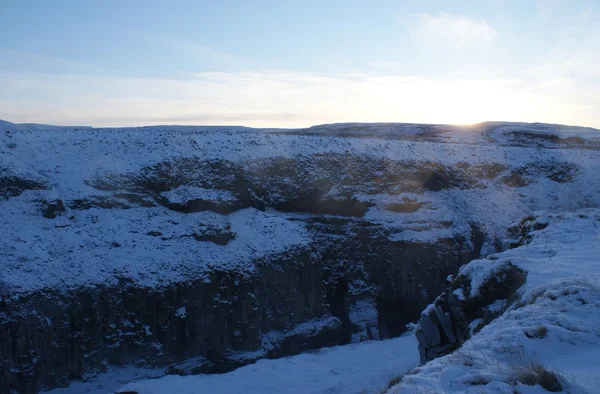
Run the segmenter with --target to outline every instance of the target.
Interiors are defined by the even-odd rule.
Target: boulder
[[[417,330],[415,334],[419,344],[419,351],[421,363],[425,363],[433,359],[450,353],[463,344],[471,335],[470,325],[478,318],[480,322],[474,330],[479,330],[501,313],[491,306],[500,300],[510,300],[521,286],[525,283],[526,273],[515,265],[505,261],[483,260],[479,260],[474,270],[462,270],[445,291],[431,304],[422,312]],[[481,283],[475,283],[472,274],[481,269],[489,269],[490,275]],[[485,268],[486,261],[491,265]]]
[[[58,215],[62,215],[65,211],[65,207],[63,201],[58,199],[52,202],[43,201],[43,216],[47,218],[52,219],[56,218]]]

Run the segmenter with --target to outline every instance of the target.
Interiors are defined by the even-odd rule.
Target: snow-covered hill
[[[2,219],[3,287],[14,290],[32,291],[39,288],[109,282],[115,270],[127,272],[127,276],[150,284],[182,277],[188,270],[189,253],[208,257],[193,269],[200,272],[203,264],[237,264],[239,252],[232,253],[232,248],[250,252],[248,245],[238,248],[248,234],[238,220],[201,212],[180,221],[168,208],[182,201],[214,203],[193,210],[219,211],[217,196],[229,192],[230,200],[222,204],[225,213],[250,208],[274,207],[277,211],[344,214],[327,208],[326,204],[339,206],[343,200],[366,205],[351,213],[385,228],[393,240],[426,241],[468,233],[468,223],[476,223],[488,236],[487,250],[491,250],[493,238],[501,234],[509,223],[535,209],[596,206],[600,197],[600,130],[548,125],[491,123],[471,127],[391,124],[319,126],[304,130],[261,130],[233,127],[154,127],[119,129],[66,128],[34,125],[0,124],[0,196],[4,198]],[[253,253],[264,254],[274,248],[289,248],[289,242],[306,243],[310,238],[293,222],[277,213],[241,212],[250,227],[275,226],[266,238],[253,238]],[[218,230],[229,226],[237,236],[234,244],[219,248],[210,243],[192,243],[188,221],[201,222]],[[51,223],[39,214],[42,205],[59,199],[65,202],[67,211]],[[131,236],[163,229],[172,233],[166,241],[153,236]],[[89,255],[103,256],[102,273]],[[296,199],[316,200],[313,208],[296,203]],[[278,233],[296,234],[283,243]],[[190,186],[203,192],[195,196],[189,195]],[[137,252],[160,249],[151,256]],[[161,258],[163,252],[172,256],[168,259]],[[222,250],[219,257],[212,250]]]

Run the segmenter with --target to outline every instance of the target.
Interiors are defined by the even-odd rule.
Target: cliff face
[[[0,135],[0,229],[0,270],[0,387],[25,393],[63,384],[111,364],[172,365],[173,373],[222,372],[262,357],[282,357],[312,348],[398,335],[444,287],[447,276],[472,259],[498,248],[506,225],[534,208],[547,206],[580,207],[599,203],[600,165],[598,141],[586,135],[569,140],[565,130],[533,126],[488,124],[477,130],[444,129],[440,126],[381,126],[382,134],[373,133],[373,126],[285,131],[216,128],[60,129],[4,125]],[[537,137],[557,134],[555,139]]]
[[[271,330],[292,328],[297,324],[326,314],[325,293],[318,264],[312,263],[306,250],[298,250],[264,262],[257,262],[256,271],[250,273],[228,270],[213,270],[201,278],[178,283],[162,288],[148,288],[124,281],[120,285],[88,287],[67,292],[41,291],[11,300],[4,305],[0,331],[4,378],[0,386],[17,388],[21,392],[36,392],[40,387],[67,384],[69,379],[79,379],[91,369],[102,369],[106,363],[121,365],[132,363],[145,363],[159,366],[200,355],[204,355],[214,369],[227,368],[227,353],[260,350],[262,333]]]
[[[334,245],[319,244],[284,253],[256,262],[252,271],[215,269],[204,273],[202,278],[178,282],[162,287],[144,287],[125,279],[114,285],[76,288],[68,291],[43,290],[7,299],[2,305],[0,333],[3,374],[0,386],[12,388],[22,392],[37,392],[40,388],[66,385],[70,379],[79,379],[91,371],[104,369],[107,364],[125,365],[130,363],[163,366],[202,356],[186,368],[174,367],[174,373],[223,372],[263,357],[283,357],[313,348],[348,343],[355,334],[367,338],[384,338],[401,334],[406,324],[414,319],[443,283],[441,278],[478,254],[465,239],[447,239],[435,245],[369,240],[371,242],[346,242],[335,245],[346,253],[327,258],[328,249]],[[377,320],[351,320],[350,309],[360,301],[375,305]],[[307,329],[298,331],[297,326],[309,321]]]

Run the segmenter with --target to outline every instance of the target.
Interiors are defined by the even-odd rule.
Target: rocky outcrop
[[[52,219],[56,218],[58,215],[62,215],[66,210],[64,204],[62,200],[59,199],[52,202],[44,201],[42,203],[42,210],[44,218]]]
[[[39,190],[46,189],[48,186],[43,182],[39,180],[27,178],[13,174],[10,170],[0,167],[0,201],[12,197],[19,196],[24,190]]]
[[[286,332],[272,332],[264,336],[263,341],[263,347],[268,358],[278,358],[298,354],[306,350],[338,345],[340,344],[340,335],[342,323],[336,316],[314,321],[308,321],[298,325],[291,330]]]
[[[394,160],[347,154],[324,154],[307,157],[256,159],[240,164],[225,160],[204,160],[197,158],[181,158],[152,165],[134,173],[109,173],[85,182],[98,190],[124,194],[146,196],[160,204],[181,212],[196,212],[206,210],[227,213],[250,207],[262,210],[269,207],[280,211],[362,217],[373,204],[367,201],[357,199],[355,195],[359,193],[371,194],[382,193],[390,194],[434,192],[456,188],[467,189],[482,187],[482,181],[496,178],[507,172],[506,166],[499,164],[472,164],[460,161],[456,166],[449,167],[433,161]],[[401,205],[389,204],[392,212],[414,212],[420,207],[414,203]]]
[[[525,283],[526,273],[517,267],[509,263],[499,265],[493,269],[494,274],[482,280],[471,275],[472,271],[464,270],[453,280],[447,290],[442,293],[439,297],[422,312],[416,334],[419,344],[420,359],[423,363],[452,352],[459,347],[475,332],[479,331],[482,327],[501,314],[510,303],[517,290]],[[493,260],[489,260],[489,264],[494,264]]]

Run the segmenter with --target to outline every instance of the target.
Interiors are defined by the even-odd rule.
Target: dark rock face
[[[357,199],[353,196],[358,192],[369,194],[382,193],[397,195],[404,192],[419,193],[444,190],[452,188],[466,189],[481,187],[481,180],[499,177],[506,172],[506,167],[500,164],[472,164],[461,162],[451,168],[435,162],[421,161],[401,161],[346,154],[321,154],[308,157],[255,159],[242,164],[223,160],[206,161],[199,158],[181,158],[144,168],[139,173],[119,174],[106,174],[101,178],[87,180],[88,185],[103,191],[112,191],[124,196],[134,196],[133,202],[143,206],[143,202],[152,200],[171,209],[183,212],[195,212],[209,210],[221,213],[228,213],[241,209],[251,207],[261,210],[271,208],[284,212],[298,212],[358,217],[362,217],[372,204]],[[167,192],[183,185],[231,192],[236,200],[225,202],[218,202],[201,199],[191,200],[185,203],[173,203],[159,195],[163,192]],[[73,203],[84,207],[89,205],[104,207],[106,198],[97,198],[96,201],[78,201]],[[405,204],[391,210],[397,212],[409,212],[417,210],[418,206]],[[122,201],[123,206],[132,205]]]
[[[471,291],[471,278],[466,275],[459,275],[443,293],[430,305],[422,312],[416,334],[419,344],[420,361],[423,363],[452,352],[470,337],[472,331],[476,332],[496,317],[502,312],[490,306],[497,301],[504,301],[504,309],[520,287],[525,283],[526,273],[517,267],[509,263],[502,266],[497,270],[495,275],[487,279],[477,290],[474,295]],[[471,327],[473,322],[477,322],[477,326]]]
[[[18,196],[25,190],[35,190],[46,189],[47,185],[40,181],[31,179],[27,179],[17,176],[2,168],[0,168],[0,198],[9,199],[7,198]]]
[[[42,205],[43,216],[49,219],[55,219],[58,215],[62,215],[66,210],[64,204],[62,200],[58,199],[53,202],[48,202],[44,201]]]
[[[22,393],[36,393],[40,388],[62,386],[92,370],[102,370],[108,364],[122,365],[132,363],[162,366],[202,357],[172,370],[177,373],[224,372],[264,357],[281,357],[318,347],[348,343],[351,336],[358,328],[348,315],[349,307],[358,300],[376,299],[380,317],[378,330],[381,338],[399,335],[405,330],[405,324],[416,319],[419,311],[440,291],[443,278],[477,255],[482,241],[475,230],[471,239],[449,239],[439,241],[436,245],[404,242],[390,242],[375,226],[369,229],[351,220],[344,230],[348,237],[343,242],[328,238],[328,233],[340,230],[340,222],[321,224],[321,236],[312,247],[258,262],[256,272],[224,271],[215,270],[208,276],[160,289],[140,287],[125,280],[116,286],[75,289],[66,294],[47,291],[16,299],[3,298],[0,311],[0,387],[7,387]],[[297,325],[313,319],[324,319],[327,323],[299,330]],[[265,348],[265,333],[283,332]],[[258,351],[249,356],[243,354]]]
[[[256,273],[214,270],[208,277],[159,289],[141,288],[125,282],[117,286],[75,290],[68,294],[42,292],[16,299],[3,299],[0,312],[0,387],[22,393],[37,393],[41,388],[66,385],[70,379],[78,379],[89,370],[102,370],[106,363],[120,365],[138,363],[161,366],[201,355],[214,366],[213,371],[236,368],[244,363],[228,359],[228,353],[261,350],[262,333],[274,330],[290,330],[299,323],[326,315],[325,291],[318,263],[311,261],[309,251],[298,251],[263,262],[258,262]],[[282,345],[279,355],[337,343],[337,327],[335,325],[318,339],[292,337],[287,345]]]
[[[422,308],[420,304],[415,302],[411,299],[400,296],[389,299],[390,298],[378,298],[377,301],[378,328],[380,337],[385,338],[395,337],[401,335],[405,330],[406,325],[411,322],[409,318],[419,314]]]

